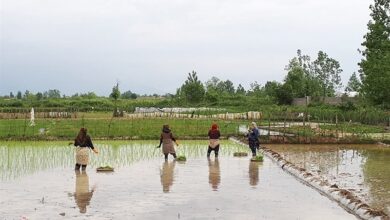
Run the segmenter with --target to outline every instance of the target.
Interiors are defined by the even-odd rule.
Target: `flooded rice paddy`
[[[336,184],[341,188],[350,190],[361,198],[372,207],[376,209],[382,210],[389,215],[390,213],[390,148],[379,145],[351,145],[347,146],[337,145],[269,145],[268,147],[279,153],[287,160],[313,173],[316,173]]]
[[[250,162],[248,157],[236,158],[231,155],[238,151],[248,151],[248,149],[228,141],[223,141],[219,159],[212,157],[209,161],[206,157],[207,141],[185,141],[177,149],[178,155],[186,155],[187,162],[164,161],[159,148],[155,148],[157,142],[143,141],[134,142],[96,142],[101,154],[96,156],[91,154],[91,163],[85,172],[74,172],[74,148],[62,142],[13,143],[9,142],[0,143],[0,219],[357,219],[353,215],[348,213],[334,202],[321,195],[313,189],[304,185],[278,167],[266,157],[263,163]],[[96,173],[95,167],[109,165],[115,168],[114,173]]]

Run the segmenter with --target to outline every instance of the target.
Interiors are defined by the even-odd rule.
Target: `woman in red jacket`
[[[215,155],[215,158],[218,158],[219,149],[220,147],[220,143],[219,139],[221,135],[220,136],[220,132],[218,128],[218,125],[214,123],[215,124],[212,124],[211,128],[208,133],[209,139],[209,145],[207,155],[208,159],[209,158],[212,151],[214,151]]]

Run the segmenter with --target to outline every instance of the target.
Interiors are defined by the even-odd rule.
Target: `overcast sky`
[[[366,26],[369,19],[369,6],[374,0],[191,0],[0,0],[0,94],[28,90],[34,92],[57,89],[68,95],[78,92],[94,91],[100,95],[108,95],[118,79],[122,91],[129,90],[138,93],[174,93],[186,78],[188,72],[195,70],[203,82],[214,76],[223,79],[230,79],[236,86],[240,83],[248,89],[251,82],[256,81],[264,85],[266,81],[273,80],[282,81],[286,73],[284,68],[299,49],[313,58],[319,50],[324,50],[330,56],[339,61],[343,70],[342,77],[344,85],[353,71],[357,71],[361,56],[357,51],[367,30]]]

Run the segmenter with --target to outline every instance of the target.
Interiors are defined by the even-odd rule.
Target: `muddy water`
[[[168,219],[357,219],[333,202],[285,173],[267,158],[263,163],[250,162],[248,158],[235,158],[231,156],[233,152],[247,150],[230,142],[223,142],[219,158],[207,160],[205,142],[184,142],[177,150],[179,155],[187,155],[186,163],[172,161],[164,162],[161,154],[153,142],[114,142],[97,144],[101,153],[97,156],[91,155],[91,163],[86,172],[76,172],[72,170],[74,161],[73,148],[66,146],[66,143],[31,143],[27,144],[7,143],[0,143],[0,166],[1,170],[0,189],[0,219]],[[115,167],[115,173],[96,173],[94,168],[102,165],[110,165]]]
[[[344,146],[336,145],[269,145],[270,148],[282,154],[288,160],[312,172],[317,173],[341,187],[352,191],[366,202],[376,209],[381,209],[390,215],[390,148],[377,145],[369,145],[365,146],[361,145]]]

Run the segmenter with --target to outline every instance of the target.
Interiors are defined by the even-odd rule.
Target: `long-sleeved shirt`
[[[219,130],[209,130],[208,135],[210,140],[211,139],[219,139],[221,135]]]
[[[169,132],[163,132],[160,136],[160,143],[159,145],[160,147],[163,142],[163,139],[166,138],[167,138],[167,135],[171,140],[172,138],[172,141],[176,142],[176,139],[174,138],[172,133],[171,132],[167,133]]]
[[[94,149],[94,147],[91,139],[89,135],[87,135],[86,138],[87,139],[83,142],[79,142],[76,138],[74,145],[75,146],[84,147],[88,147],[92,149]]]
[[[254,146],[259,144],[259,139],[258,139],[260,135],[259,132],[260,131],[256,128],[254,128],[248,135],[248,137],[249,145]]]

